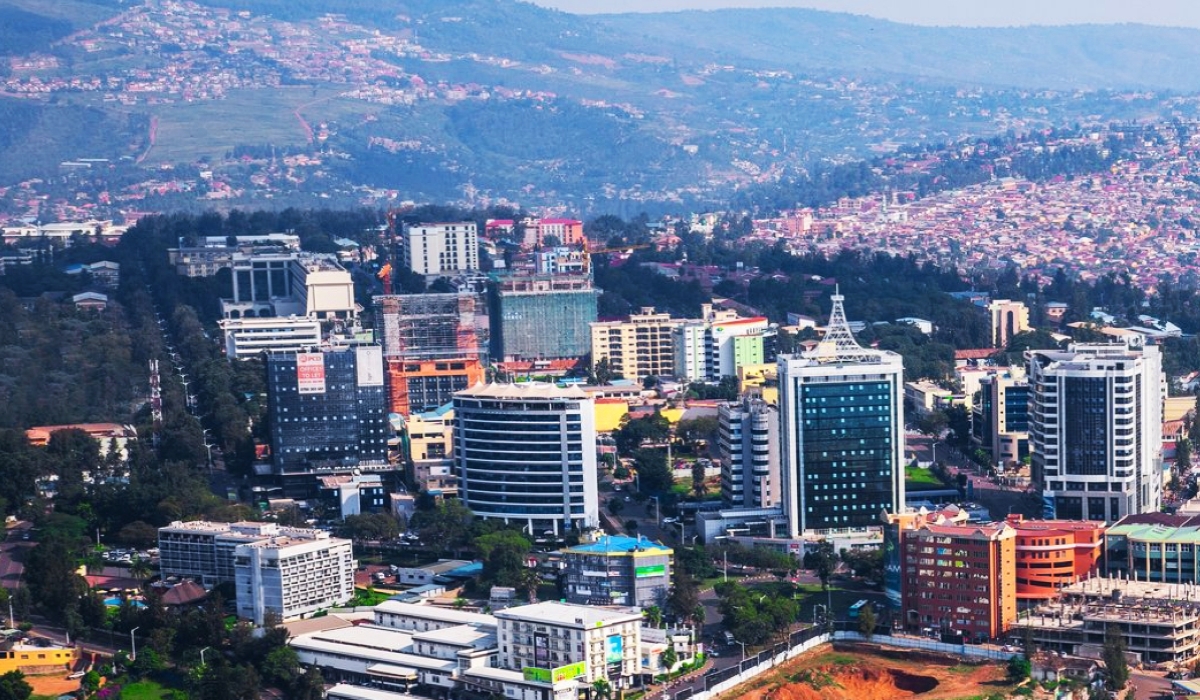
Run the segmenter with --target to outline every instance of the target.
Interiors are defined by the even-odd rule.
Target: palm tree
[[[541,582],[541,578],[536,569],[525,567],[521,567],[517,573],[517,587],[524,591],[530,603],[537,603],[537,589]]]
[[[663,616],[662,609],[655,604],[644,609],[643,612],[647,622],[652,628],[658,628],[661,626]]]
[[[142,583],[154,573],[149,560],[139,557],[132,560],[130,567],[130,574],[141,583]]]

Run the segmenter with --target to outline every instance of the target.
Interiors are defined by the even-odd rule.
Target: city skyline
[[[906,24],[937,26],[998,27],[1007,26],[1134,23],[1160,26],[1200,28],[1200,5],[1179,0],[1150,0],[1135,5],[1117,0],[1098,0],[1094,2],[1067,0],[1053,3],[1019,0],[1003,4],[946,0],[924,0],[920,2],[896,3],[883,0],[640,0],[531,0],[533,4],[579,14],[596,14],[642,12],[665,12],[735,8],[803,8],[863,15]]]

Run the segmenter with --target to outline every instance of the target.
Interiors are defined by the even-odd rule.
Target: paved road
[[[27,550],[34,546],[33,542],[22,539],[32,525],[26,522],[20,522],[6,530],[4,541],[0,545],[0,586],[11,589],[19,587],[24,568],[23,561]]]

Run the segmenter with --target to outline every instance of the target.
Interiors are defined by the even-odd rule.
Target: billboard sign
[[[315,353],[300,353],[296,355],[298,393],[302,395],[324,394],[326,390],[324,358],[323,353],[317,352]]]
[[[636,567],[635,572],[635,578],[643,578],[659,576],[666,576],[666,568],[665,564],[659,564],[657,565],[649,565]]]
[[[382,348],[378,346],[361,346],[356,348],[356,361],[357,383],[358,387],[380,387],[384,385],[383,362]]]
[[[606,649],[606,663],[619,663],[623,661],[623,639],[621,635],[612,635],[607,638]]]

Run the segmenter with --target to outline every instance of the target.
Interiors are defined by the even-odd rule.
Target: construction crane
[[[386,262],[376,274],[376,277],[382,280],[385,295],[392,295],[392,266],[391,262]]]

